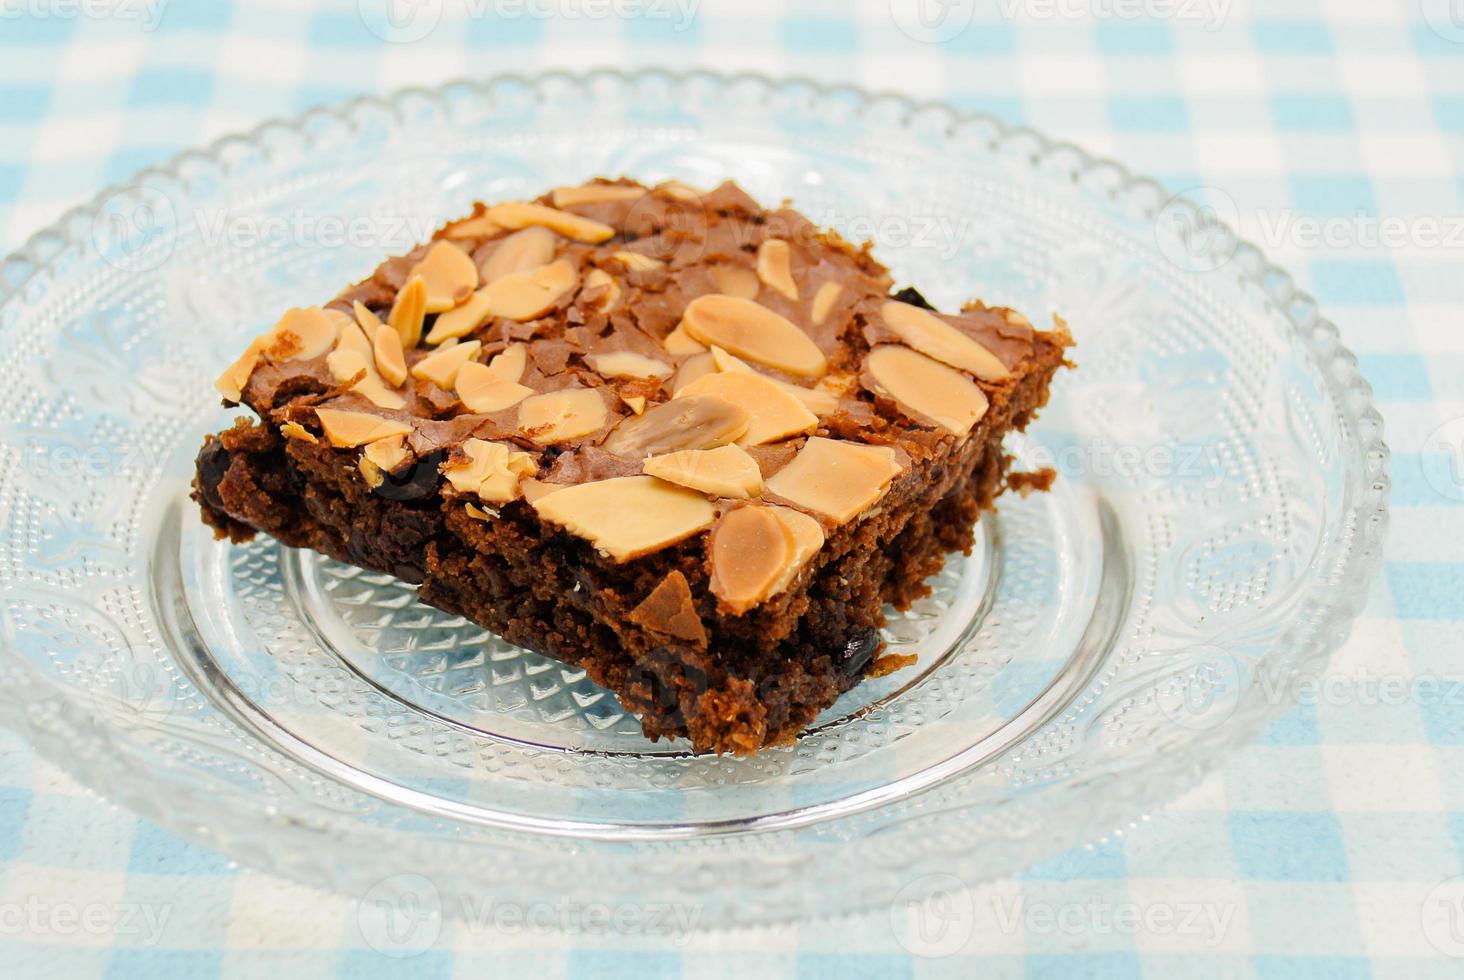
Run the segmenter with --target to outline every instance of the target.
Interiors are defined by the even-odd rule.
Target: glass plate
[[[939,105],[764,77],[601,73],[469,82],[317,111],[188,153],[69,214],[3,263],[0,374],[0,583],[3,593],[0,717],[97,791],[242,862],[357,896],[430,898],[451,915],[490,894],[496,902],[673,903],[707,923],[760,922],[863,908],[1016,871],[1059,850],[1114,832],[1191,783],[1287,706],[1288,681],[1342,641],[1376,564],[1386,511],[1386,452],[1368,387],[1311,298],[1197,207],[1073,147]],[[616,702],[577,671],[511,647],[417,601],[400,582],[262,541],[236,548],[212,540],[185,494],[201,436],[228,423],[210,381],[285,306],[319,301],[480,199],[512,199],[601,173],[709,185],[730,177],[766,203],[789,198],[815,220],[874,243],[897,277],[949,308],[972,296],[1070,322],[1081,368],[1058,379],[1050,408],[1011,448],[1022,466],[1060,471],[1052,493],[1006,497],[968,557],[954,556],[926,599],[889,622],[890,644],[920,654],[917,666],[862,685],[828,710],[797,744],[741,759],[690,754],[683,744],[647,742]]]

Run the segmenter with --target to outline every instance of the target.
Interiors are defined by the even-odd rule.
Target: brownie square
[[[204,441],[192,492],[209,526],[238,542],[258,532],[417,584],[421,599],[527,648],[582,668],[639,717],[648,738],[684,736],[699,750],[745,754],[793,739],[818,713],[861,679],[905,664],[878,639],[887,603],[901,609],[923,594],[948,552],[971,548],[974,523],[1010,482],[1002,438],[1034,417],[1071,341],[1061,322],[1042,332],[1017,312],[971,303],[957,314],[938,314],[912,289],[894,293],[888,271],[870,255],[787,208],[765,210],[731,182],[705,193],[681,184],[599,180],[528,201],[482,206],[319,308],[290,310],[218,379],[226,404],[245,404],[256,416]]]

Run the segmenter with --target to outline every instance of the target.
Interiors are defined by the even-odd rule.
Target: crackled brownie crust
[[[648,737],[687,736],[698,749],[744,753],[790,739],[859,678],[899,665],[878,649],[884,604],[908,605],[949,551],[970,548],[973,523],[1007,484],[1002,438],[1040,408],[1069,341],[1063,328],[1039,332],[1015,312],[973,305],[956,315],[936,315],[913,290],[892,295],[888,273],[864,250],[818,231],[793,210],[765,211],[731,183],[703,195],[675,182],[651,189],[624,180],[560,189],[533,203],[479,208],[320,309],[291,311],[219,379],[226,401],[247,404],[258,416],[207,440],[199,456],[193,494],[210,526],[238,541],[259,532],[418,584],[421,598],[526,647],[582,667],[640,717]]]

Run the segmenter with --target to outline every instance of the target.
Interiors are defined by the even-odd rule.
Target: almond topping
[[[678,200],[686,202],[699,202],[704,193],[692,185],[678,180],[669,180],[660,185],[655,189]]]
[[[672,392],[677,392],[699,378],[716,372],[717,368],[713,355],[708,351],[691,356],[679,366],[672,382]]]
[[[518,489],[524,500],[532,505],[541,498],[563,488],[567,485],[549,483],[526,477],[520,479]]]
[[[695,299],[687,306],[681,323],[693,338],[705,344],[721,346],[736,355],[803,377],[820,378],[827,372],[826,357],[806,334],[790,321],[775,312],[752,301],[720,294],[708,294]]]
[[[530,203],[515,202],[497,205],[488,209],[487,217],[506,228],[519,229],[531,226],[543,226],[576,241],[592,244],[599,244],[614,236],[615,231],[611,226],[568,212]]]
[[[368,443],[363,450],[363,455],[383,471],[392,472],[408,459],[410,454],[405,445],[405,438],[401,436],[394,436]]]
[[[357,323],[368,337],[374,337],[378,326],[383,322],[375,313],[359,301],[354,301],[353,306],[354,316]]]
[[[626,250],[621,250],[612,253],[612,257],[622,262],[630,271],[648,271],[664,267],[664,263],[650,256]]]
[[[715,496],[743,499],[759,495],[762,488],[761,473],[757,463],[745,450],[735,445],[727,445],[715,449],[705,450],[685,450],[647,459],[643,465],[644,472],[655,477]]]
[[[643,414],[645,410],[646,400],[645,396],[632,396],[622,395],[622,400],[632,411],[635,415],[639,415]]]
[[[736,440],[739,446],[756,446],[817,429],[818,419],[801,401],[761,375],[739,372],[720,372],[701,377],[678,391],[674,399],[699,395],[711,395],[741,407],[749,416],[748,429]]]
[[[827,516],[837,523],[843,524],[866,510],[880,499],[892,479],[902,471],[894,449],[812,436],[793,459],[766,482],[769,491],[799,506]]]
[[[667,352],[674,357],[689,356],[707,351],[707,347],[690,336],[685,330],[683,326],[679,326],[663,339],[662,343]]]
[[[506,275],[486,287],[493,315],[506,317],[519,322],[535,319],[552,309],[560,299],[577,284],[578,276],[575,266],[568,259],[562,259],[538,268]]]
[[[565,487],[540,497],[532,503],[541,518],[561,526],[571,533],[589,540],[596,548],[618,561],[625,561],[656,551],[685,539],[710,525],[716,516],[713,505],[700,493],[643,475],[617,478]]]
[[[815,295],[811,307],[811,322],[816,326],[822,325],[842,289],[841,285],[837,282],[829,281],[821,285]]]
[[[503,444],[471,438],[463,442],[462,449],[467,456],[467,460],[454,460],[442,466],[441,471],[455,489],[462,493],[472,493],[488,503],[507,503],[517,498],[520,477],[537,475],[538,469],[531,455]]]
[[[350,323],[340,332],[335,349],[327,358],[327,367],[333,379],[342,385],[358,375],[365,375],[354,383],[351,389],[381,408],[400,409],[406,406],[405,399],[386,385],[376,368],[374,346],[355,323]]]
[[[970,373],[982,380],[996,382],[1007,380],[1011,375],[1003,363],[990,351],[979,343],[934,314],[913,305],[896,301],[888,301],[881,307],[881,316],[888,327],[911,347],[951,366]]]
[[[451,239],[482,238],[489,238],[500,234],[504,229],[484,215],[455,222],[443,230],[443,237]]]
[[[470,502],[464,504],[464,511],[471,519],[489,523],[497,514],[496,510],[491,513],[477,506]]]
[[[723,515],[712,532],[709,541],[712,592],[735,613],[740,614],[764,600],[793,558],[793,542],[785,525],[765,507],[743,506],[729,511]]]
[[[250,344],[244,353],[219,376],[214,383],[216,390],[226,399],[231,402],[239,402],[242,396],[242,390],[247,383],[259,361],[264,347],[263,338],[256,338]]]
[[[601,429],[608,421],[608,412],[599,390],[587,388],[571,388],[534,396],[523,400],[519,408],[519,429],[540,445],[562,442],[587,435]]]
[[[813,517],[787,507],[770,505],[769,509],[788,531],[793,544],[793,558],[769,591],[769,596],[776,595],[785,590],[804,566],[822,547],[826,539],[822,525]]]
[[[584,282],[585,290],[582,300],[592,307],[601,308],[607,313],[619,303],[621,290],[618,284],[608,273],[600,269],[592,269],[586,276]],[[603,297],[599,294],[603,288]]]
[[[413,276],[400,290],[388,315],[388,323],[398,332],[404,350],[414,349],[420,341],[427,308],[427,294],[425,282],[419,276]]]
[[[613,352],[586,355],[586,361],[600,375],[607,378],[635,378],[642,379],[667,377],[673,373],[673,367],[659,360],[632,351],[617,351]]]
[[[489,369],[507,380],[516,383],[521,381],[527,365],[527,348],[525,344],[519,343],[512,343],[501,352],[492,358],[488,364]]]
[[[638,458],[681,450],[714,448],[732,443],[747,429],[749,414],[737,406],[719,398],[702,396],[684,398],[652,406],[642,415],[622,421],[603,442],[603,449],[614,454]]]
[[[452,338],[465,336],[477,330],[492,318],[491,297],[487,287],[475,292],[461,305],[438,316],[425,339],[428,344],[439,344]]]
[[[753,270],[739,266],[716,266],[711,269],[710,274],[720,293],[748,300],[754,299],[760,290],[760,281],[758,275]]]
[[[772,383],[797,398],[811,411],[818,416],[830,415],[838,409],[838,398],[826,390],[806,388],[777,379],[769,378]],[[717,371],[730,372],[757,373],[749,365],[718,347],[713,347],[711,351]]]
[[[632,186],[605,184],[589,184],[584,186],[555,188],[551,198],[555,208],[638,199],[646,193],[643,188]]]
[[[323,408],[317,408],[316,415],[327,438],[331,445],[340,448],[352,448],[383,439],[411,434],[412,428],[406,423],[366,413]]]
[[[374,340],[374,359],[377,370],[382,378],[393,387],[402,385],[407,377],[407,369],[399,335],[387,324],[379,324],[376,329]]]
[[[364,456],[359,459],[357,464],[359,472],[370,489],[375,489],[384,483],[384,476],[380,467],[370,459]]]
[[[422,259],[409,271],[409,276],[421,276],[426,288],[425,311],[435,313],[450,310],[468,300],[479,283],[478,268],[464,249],[449,241],[439,240],[431,245]]]
[[[262,355],[271,361],[304,360],[311,359],[329,351],[335,342],[339,331],[339,321],[317,307],[289,309],[262,339]]]
[[[907,414],[919,419],[931,421],[958,436],[963,436],[987,413],[988,398],[968,376],[923,354],[897,344],[877,346],[866,358],[866,367],[875,391],[888,396]]]
[[[525,271],[548,264],[554,259],[558,238],[554,232],[542,226],[530,226],[522,229],[506,237],[484,261],[480,269],[482,283],[491,284],[506,275]]]
[[[318,439],[315,435],[295,421],[287,421],[281,427],[281,434],[288,438],[300,440],[312,444],[318,444]]]
[[[791,301],[798,301],[799,291],[791,270],[791,249],[787,241],[779,239],[768,239],[760,245],[757,252],[756,269],[758,278],[765,284]]]
[[[474,361],[467,361],[459,367],[455,382],[455,389],[464,406],[472,413],[489,414],[507,409],[518,404],[533,393],[533,389],[509,380],[488,366]]]
[[[473,340],[458,344],[443,347],[417,362],[409,371],[414,378],[428,381],[445,390],[453,391],[458,371],[463,364],[473,359],[481,348],[481,341]]]

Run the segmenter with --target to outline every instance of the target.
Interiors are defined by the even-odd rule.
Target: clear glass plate
[[[1288,705],[1274,695],[1344,637],[1375,565],[1386,513],[1386,452],[1368,386],[1309,296],[1196,207],[1077,149],[943,106],[759,77],[600,73],[458,84],[314,112],[191,152],[68,215],[3,263],[0,431],[0,587],[3,591],[0,717],[96,790],[242,862],[361,897],[429,884],[449,912],[487,893],[502,902],[680,903],[708,922],[758,922],[877,906],[955,878],[974,884],[1118,829],[1189,784]],[[201,436],[228,424],[210,381],[286,305],[317,302],[479,199],[511,199],[601,173],[711,185],[730,177],[767,203],[789,198],[814,219],[875,243],[896,276],[947,307],[974,296],[1071,323],[1080,368],[1058,379],[1050,408],[1010,449],[1027,468],[1052,465],[1062,474],[1051,493],[1006,497],[969,557],[953,556],[928,598],[889,622],[891,644],[920,654],[917,665],[852,690],[794,745],[742,759],[689,754],[685,745],[647,742],[615,700],[576,671],[520,650],[421,604],[400,582],[262,541],[236,548],[212,540],[185,494]]]

